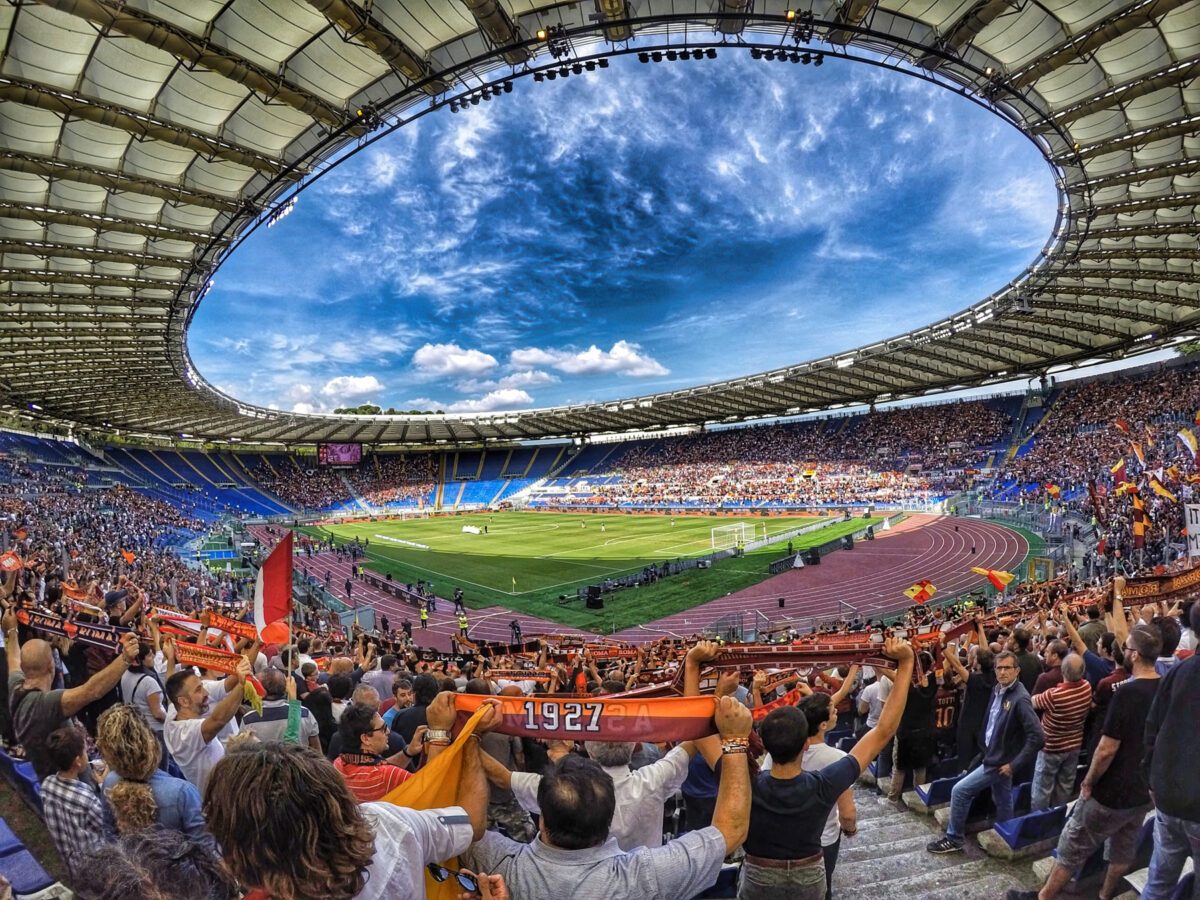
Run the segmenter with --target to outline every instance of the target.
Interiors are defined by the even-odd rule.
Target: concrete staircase
[[[926,851],[925,846],[943,833],[933,818],[920,815],[891,803],[868,787],[856,786],[854,790],[858,814],[858,834],[851,838],[843,837],[834,877],[834,896],[840,900],[1001,900],[1009,888],[1033,890],[1041,885],[1028,861],[1012,863],[994,859],[983,853],[970,837],[963,853],[936,856]]]

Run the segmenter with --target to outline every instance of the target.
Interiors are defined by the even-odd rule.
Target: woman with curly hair
[[[97,721],[96,743],[109,769],[103,785],[113,811],[118,831],[122,834],[144,829],[155,825],[192,836],[216,852],[215,842],[206,830],[198,790],[187,781],[170,776],[159,768],[162,750],[159,742],[139,711],[131,705],[117,705],[106,710]]]
[[[459,854],[482,835],[486,822],[487,785],[475,740],[466,741],[463,770],[456,800],[472,811],[456,806],[431,810],[414,810],[382,802],[359,804],[334,766],[316,751],[293,744],[271,742],[230,752],[214,767],[205,792],[204,812],[209,828],[223,848],[226,865],[253,897],[269,897],[273,900],[381,900],[400,897],[419,900],[425,896],[424,867]]]

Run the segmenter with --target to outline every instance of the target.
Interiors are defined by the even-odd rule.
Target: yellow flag
[[[488,707],[484,705],[466,722],[458,738],[411,778],[382,798],[383,802],[414,809],[437,809],[456,805],[457,792],[463,768],[462,752],[470,735]],[[425,871],[426,900],[456,900],[461,891],[453,877],[439,884]],[[459,869],[457,858],[441,862],[446,868]]]

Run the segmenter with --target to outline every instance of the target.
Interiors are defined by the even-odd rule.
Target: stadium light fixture
[[[706,51],[706,55],[708,59],[716,59],[718,54],[716,48],[709,47]]]
[[[823,63],[824,58],[824,54],[820,53],[816,53],[814,60],[814,65],[819,68]]]
[[[666,52],[666,59],[669,61],[676,61],[678,57],[678,53],[673,49]]]
[[[761,59],[763,56],[763,52],[760,48],[756,47],[752,47],[750,52],[753,59]]]
[[[796,10],[792,9],[788,9],[785,14],[786,21],[790,22],[794,22],[796,18]]]
[[[650,63],[650,53],[643,51],[638,53],[638,58],[641,63],[646,64]]]
[[[848,368],[854,365],[855,359],[853,356],[848,356],[836,360],[836,366],[840,369]]]
[[[609,68],[609,61],[606,57],[602,57],[597,61],[599,68],[604,69]]]
[[[545,74],[540,71],[534,73],[534,78],[535,82],[543,82],[545,79]]]
[[[548,39],[548,32],[543,28],[539,28],[535,33],[536,39],[543,42]]]
[[[503,83],[503,93],[511,93],[514,88],[513,84],[510,80]]]

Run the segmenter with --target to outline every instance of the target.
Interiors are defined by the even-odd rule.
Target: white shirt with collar
[[[465,810],[459,806],[427,810],[414,810],[383,802],[369,802],[359,807],[375,834],[375,851],[364,887],[356,896],[356,900],[391,900],[398,897],[407,900],[422,900],[425,896],[425,867],[430,863],[447,860],[466,851],[472,842],[473,830]]]
[[[665,801],[679,790],[688,773],[690,754],[681,747],[676,747],[655,763],[633,771],[627,766],[603,767],[613,780],[616,804],[609,835],[617,840],[620,849],[627,852],[639,847],[656,848],[662,846],[663,812]],[[526,811],[541,814],[536,798],[541,775],[513,772],[511,786],[515,799]]]

